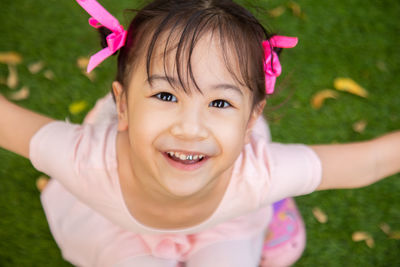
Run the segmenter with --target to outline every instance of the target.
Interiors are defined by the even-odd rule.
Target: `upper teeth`
[[[204,158],[205,156],[201,154],[195,154],[197,155],[191,154],[188,155],[180,152],[174,152],[170,151],[172,152],[167,152],[171,157],[175,157],[180,159],[181,160],[195,160],[199,159],[200,160]]]

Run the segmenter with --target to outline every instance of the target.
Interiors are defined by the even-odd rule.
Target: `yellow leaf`
[[[22,59],[22,57],[20,54],[13,51],[9,52],[6,52],[0,53],[0,63],[7,64],[15,65],[21,63]]]
[[[369,234],[365,232],[357,231],[359,232],[354,232],[352,235],[352,239],[354,242],[358,242],[366,240],[369,236]]]
[[[73,103],[69,105],[69,112],[74,115],[76,115],[80,113],[87,108],[88,104],[86,101],[82,100],[82,101],[73,102]]]
[[[77,60],[77,66],[81,69],[85,70],[87,67],[89,62],[89,58],[85,57],[79,57]]]
[[[43,175],[43,176],[38,177],[36,181],[36,186],[40,193],[41,192],[42,192],[45,188],[46,187],[49,180],[49,178],[48,177]]]
[[[93,71],[89,73],[86,72],[87,67],[89,62],[89,58],[85,57],[79,57],[77,60],[77,65],[81,70],[83,75],[87,77],[89,80],[93,82],[94,81],[96,76],[94,71]]]
[[[371,237],[367,239],[366,238],[366,242],[365,240],[367,246],[370,248],[373,248],[375,245],[374,239]]]
[[[54,73],[50,70],[46,70],[44,73],[44,75],[47,79],[52,80],[54,79]]]
[[[352,240],[355,242],[365,241],[366,245],[370,248],[373,248],[375,244],[373,237],[368,233],[367,232],[357,231],[352,234]]]
[[[390,239],[400,240],[400,231],[394,231],[390,233],[389,236]]]
[[[381,223],[379,226],[382,231],[391,239],[393,239],[400,240],[400,231],[392,231],[390,226],[389,225],[385,223]]]
[[[317,220],[319,223],[323,223],[323,224],[327,222],[328,221],[328,217],[327,216],[320,208],[316,207],[312,210],[314,216]]]
[[[16,88],[16,87],[18,83],[18,75],[16,67],[14,65],[10,65],[9,63],[8,67],[9,71],[9,75],[7,79],[7,86],[12,89]]]
[[[29,97],[30,93],[30,91],[28,87],[26,85],[19,90],[11,94],[9,97],[11,100],[20,101],[18,100],[23,100]]]
[[[301,8],[299,4],[293,1],[289,1],[287,4],[288,8],[292,10],[293,15],[295,15],[297,17],[301,18],[302,16]]]
[[[372,237],[366,232],[354,232],[352,236],[353,241],[356,242],[364,241]]]
[[[336,78],[334,81],[334,88],[340,91],[345,91],[362,97],[366,97],[368,96],[368,92],[354,81],[352,79],[348,78]]]
[[[367,122],[364,120],[360,120],[362,121],[359,121],[353,124],[353,130],[358,133],[363,133],[367,125]]]
[[[86,70],[82,70],[82,74],[88,78],[89,80],[93,82],[94,81],[96,77],[96,73],[93,71],[92,71],[89,73],[86,72]]]
[[[318,92],[312,97],[311,104],[314,109],[320,109],[322,106],[326,98],[334,98],[335,100],[338,96],[337,92],[334,91],[329,89],[325,89]]]
[[[274,18],[281,16],[285,11],[285,7],[281,6],[279,6],[275,8],[268,11],[268,15]]]
[[[389,235],[391,231],[391,229],[389,225],[385,223],[381,223],[379,226],[382,231],[387,235]]]
[[[35,74],[39,72],[44,66],[44,62],[40,61],[33,63],[28,66],[28,70],[33,74]]]

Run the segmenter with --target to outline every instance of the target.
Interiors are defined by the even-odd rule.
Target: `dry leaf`
[[[50,70],[46,70],[44,73],[44,75],[47,79],[52,80],[54,79],[54,73]]]
[[[36,186],[40,193],[41,192],[45,189],[45,188],[49,180],[50,179],[46,176],[40,176],[36,181]]]
[[[358,231],[356,232],[354,232],[352,236],[352,240],[355,242],[365,241],[366,245],[370,248],[373,248],[375,244],[374,240],[370,234],[366,232]]]
[[[316,207],[312,210],[314,216],[317,220],[319,223],[323,223],[323,224],[327,222],[328,221],[328,217],[327,216],[320,208]]]
[[[88,74],[86,70],[89,63],[89,58],[85,57],[79,57],[77,60],[77,65],[81,70],[83,75],[87,77],[90,81],[94,81],[96,76],[94,71],[93,71],[89,73]]]
[[[338,96],[337,92],[334,91],[329,89],[325,89],[318,92],[312,97],[311,104],[314,109],[320,109],[322,106],[326,98],[334,98],[335,100]]]
[[[80,113],[84,110],[85,110],[88,105],[89,104],[85,101],[83,100],[81,101],[73,102],[73,103],[69,105],[69,112],[74,115],[76,115]]]
[[[362,97],[366,97],[368,96],[368,92],[354,81],[352,79],[348,78],[336,78],[334,81],[334,88],[340,91],[345,91]]]
[[[394,232],[390,232],[389,237],[391,239],[400,240],[400,231],[392,231]]]
[[[22,59],[22,56],[18,53],[11,51],[12,52],[8,52],[0,53],[0,63],[15,65],[21,63]]]
[[[89,58],[85,57],[79,57],[77,60],[77,65],[80,69],[85,70],[87,67],[89,62]]]
[[[28,87],[26,85],[19,90],[11,94],[9,97],[11,100],[20,101],[18,100],[23,100],[29,97],[30,93],[30,91]]]
[[[83,75],[84,75],[91,81],[93,82],[95,80],[96,76],[95,72],[93,71],[92,71],[89,73],[88,73],[84,70],[82,71]]]
[[[44,62],[43,61],[39,61],[34,63],[33,63],[28,66],[28,70],[33,74],[35,74],[39,72],[43,69],[44,65]]]
[[[362,121],[359,121],[353,124],[353,130],[358,133],[363,133],[367,125],[367,122],[364,120],[360,120]]]
[[[373,248],[375,245],[374,239],[371,237],[367,239],[366,238],[366,242],[365,240],[367,246],[370,248]]]
[[[16,87],[18,83],[18,76],[16,66],[14,65],[9,64],[8,67],[9,71],[9,75],[7,79],[7,86],[12,89],[16,88]]]
[[[287,4],[288,8],[292,10],[293,15],[295,15],[297,17],[301,18],[302,16],[301,8],[299,4],[293,1],[289,1]]]
[[[371,237],[368,233],[359,231],[352,233],[352,239],[355,243],[356,242],[364,241]]]
[[[382,231],[387,235],[389,235],[391,231],[391,229],[389,225],[385,223],[381,223],[379,226]]]
[[[274,18],[281,16],[285,11],[285,7],[283,6],[279,6],[275,8],[268,11],[268,15]]]

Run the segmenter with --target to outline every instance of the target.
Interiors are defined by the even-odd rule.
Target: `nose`
[[[171,134],[176,137],[180,139],[193,140],[202,140],[207,138],[209,134],[207,127],[203,124],[204,119],[202,116],[200,111],[192,107],[187,109],[182,109],[174,124],[171,128]]]

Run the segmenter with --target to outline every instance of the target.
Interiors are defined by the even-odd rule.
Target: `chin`
[[[176,179],[173,179],[173,181],[169,181],[165,183],[164,184],[164,188],[172,195],[176,197],[182,198],[189,197],[194,195],[203,189],[208,184],[203,182],[205,181],[203,180],[205,179],[201,179],[202,182],[197,181],[189,178],[184,181]]]

